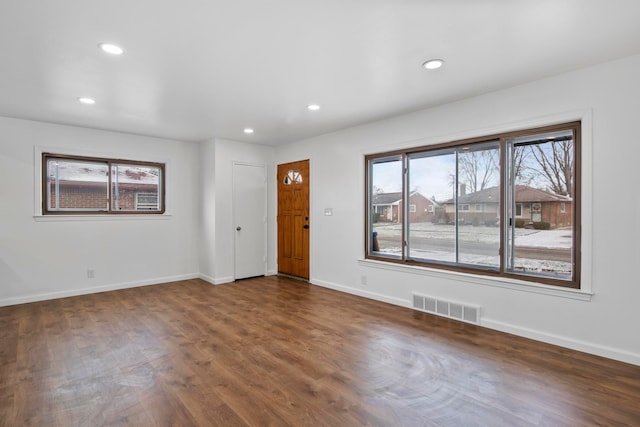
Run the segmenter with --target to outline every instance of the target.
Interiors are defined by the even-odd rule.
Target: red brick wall
[[[51,184],[50,189],[50,206],[53,210],[57,208],[66,209],[107,209],[107,183],[93,183],[61,182],[59,187],[60,189],[60,206],[56,207],[55,185]],[[157,192],[157,186],[153,185],[134,185],[120,184],[118,195],[118,210],[135,210],[135,194],[138,192]]]
[[[60,193],[59,198],[60,206],[56,206],[55,186],[51,183],[50,192],[50,204],[51,208],[73,209],[106,209],[107,205],[107,184],[75,185],[60,185]]]
[[[569,201],[565,202],[565,212],[561,213],[561,202],[555,202],[543,203],[542,210],[542,221],[549,222],[551,227],[554,228],[567,227],[571,225],[573,214],[572,209],[573,203]]]

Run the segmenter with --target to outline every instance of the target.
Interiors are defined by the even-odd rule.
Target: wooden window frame
[[[70,155],[44,152],[41,157],[42,177],[42,190],[41,194],[42,202],[42,215],[62,216],[67,215],[161,215],[165,213],[166,205],[166,176],[164,163],[134,160],[96,157]],[[67,161],[71,161],[101,163],[107,166],[107,205],[105,209],[78,209],[50,210],[48,204],[48,173],[47,166],[49,161],[57,159]],[[142,166],[160,169],[158,198],[159,198],[160,209],[156,210],[114,210],[112,207],[112,175],[111,171],[113,165]]]
[[[531,128],[485,136],[393,151],[365,155],[365,258],[371,260],[450,271],[513,279],[566,288],[581,289],[581,143],[581,127],[582,121],[578,120],[560,124]],[[408,204],[407,183],[407,160],[411,154],[474,146],[472,145],[487,143],[499,140],[500,164],[499,162],[500,196],[499,206],[500,218],[498,224],[500,228],[500,265],[498,270],[489,270],[481,267],[475,268],[473,266],[438,262],[430,260],[419,260],[410,259],[406,252],[407,242],[407,232],[404,218],[400,218],[402,225],[402,245],[401,256],[381,256],[373,251],[372,217],[370,208],[372,177],[370,166],[374,160],[398,156],[403,160],[403,199],[400,204],[404,206]],[[524,272],[507,271],[505,256],[507,250],[506,231],[509,226],[505,206],[506,201],[505,191],[508,184],[506,175],[507,171],[506,165],[507,161],[506,150],[510,140],[524,136],[570,130],[573,134],[573,157],[574,161],[573,174],[572,227],[572,275],[570,279],[561,279]],[[516,216],[514,211],[512,216],[514,221]]]

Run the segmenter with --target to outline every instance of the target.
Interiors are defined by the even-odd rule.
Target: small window
[[[43,214],[114,213],[164,213],[164,164],[155,163],[69,156],[44,153],[43,158]]]
[[[483,210],[483,204],[476,204],[475,207],[475,211],[478,212],[482,212]]]
[[[515,208],[515,216],[517,217],[521,217],[522,215],[522,203],[516,203]]]
[[[416,211],[416,206],[415,204],[411,204],[410,206],[409,204],[409,212],[411,213],[415,213]]]
[[[434,206],[432,205],[428,205],[427,210],[429,213],[433,213],[434,211]]]
[[[566,213],[566,204],[567,203],[563,202],[561,203],[560,204],[560,212],[562,213]]]
[[[284,179],[284,184],[287,185],[297,184],[301,184],[303,181],[302,175],[300,174],[298,170],[289,170],[286,175]]]

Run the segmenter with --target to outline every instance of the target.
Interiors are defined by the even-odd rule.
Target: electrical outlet
[[[95,270],[91,269],[88,269],[87,272],[87,278],[91,279],[95,278]]]
[[[362,275],[361,278],[361,285],[366,286],[367,284],[367,277],[366,275]]]

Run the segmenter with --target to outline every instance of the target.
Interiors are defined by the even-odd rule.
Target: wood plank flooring
[[[194,280],[0,308],[0,425],[7,426],[518,426],[640,426],[640,367],[625,364],[325,289],[283,277],[265,277],[217,286]]]

